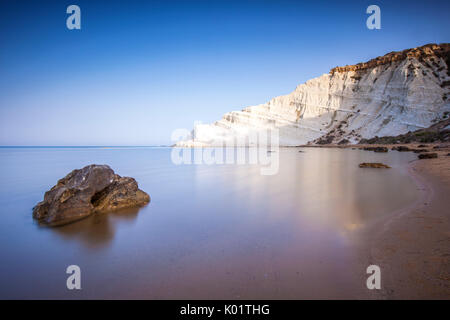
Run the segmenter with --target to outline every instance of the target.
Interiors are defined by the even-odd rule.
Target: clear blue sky
[[[450,42],[450,1],[254,1],[105,1],[25,1],[1,0],[0,5],[0,145],[146,145],[169,144],[172,130],[179,128],[192,128],[194,121],[211,122],[220,118],[225,112],[268,101],[272,97],[289,93],[300,83],[327,72],[334,66],[357,63],[390,52],[434,42]],[[81,30],[67,30],[66,25],[66,7],[75,3],[81,7]],[[364,12],[371,3],[381,7],[381,30],[368,30],[365,25],[368,15]]]

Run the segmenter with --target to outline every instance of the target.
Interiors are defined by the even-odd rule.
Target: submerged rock
[[[38,203],[33,209],[33,217],[43,224],[51,226],[55,226],[69,223],[86,217],[96,212],[105,212],[119,209],[142,206],[146,204],[150,201],[149,195],[138,188],[136,180],[130,177],[122,177],[118,175],[107,165],[90,165],[80,169],[74,170],[66,176],[58,181],[57,184],[45,193],[43,201]]]
[[[358,167],[363,168],[391,168],[391,167],[385,164],[381,163],[362,163],[358,165],[360,166]]]

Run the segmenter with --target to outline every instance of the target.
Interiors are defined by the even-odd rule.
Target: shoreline
[[[421,160],[417,158],[407,163],[406,170],[408,175],[418,190],[418,197],[404,207],[378,218],[362,228],[352,236],[355,243],[355,257],[354,264],[356,271],[354,282],[360,284],[351,295],[358,299],[450,299],[450,215],[448,195],[450,195],[450,143],[415,143],[382,144],[316,145],[286,146],[280,146],[280,149],[323,148],[330,148],[362,150],[366,147],[387,147],[389,152],[412,152],[418,149],[427,149],[429,153],[438,153],[438,158]],[[381,272],[381,290],[368,290],[366,286],[367,277],[366,268],[372,264],[380,266]],[[401,146],[407,147],[411,151],[395,151],[391,148]]]
[[[445,146],[441,149],[433,149],[438,155],[437,159],[415,160],[411,161],[408,165],[407,171],[419,190],[420,196],[411,204],[364,228],[357,236],[363,241],[357,250],[360,267],[365,273],[365,267],[371,264],[379,265],[381,269],[381,290],[367,290],[365,299],[450,299],[450,215],[448,195],[450,195],[450,164],[449,147]],[[401,144],[412,148],[416,148],[415,144]],[[363,272],[360,276],[367,280],[368,275]],[[359,144],[359,148],[365,147]]]

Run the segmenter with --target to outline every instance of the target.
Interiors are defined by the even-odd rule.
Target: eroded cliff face
[[[357,143],[360,139],[378,136],[396,135],[427,127],[448,116],[450,109],[450,43],[438,45],[434,44],[392,53],[356,65],[334,68],[330,72],[300,85],[290,94],[274,98],[265,104],[248,107],[240,111],[233,111],[224,115],[222,119],[212,124],[198,125],[194,128],[192,139],[178,142],[177,146],[201,146],[229,144],[247,144],[245,138],[250,132],[275,128],[279,129],[280,145],[285,146],[301,145],[308,143]]]

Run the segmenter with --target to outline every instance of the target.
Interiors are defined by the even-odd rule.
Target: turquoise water
[[[303,154],[293,147],[279,150],[280,170],[275,176],[262,176],[258,165],[174,165],[171,161],[171,148],[117,148],[42,148],[0,148],[0,243],[2,260],[0,264],[0,298],[149,298],[228,298],[232,299],[287,298],[352,298],[365,283],[355,283],[355,252],[352,234],[379,217],[406,206],[417,196],[416,187],[406,172],[405,164],[414,158],[414,154],[394,152],[384,154],[355,150],[304,148]],[[67,226],[52,229],[39,227],[32,218],[32,208],[57,181],[72,170],[92,163],[109,164],[119,175],[136,177],[140,188],[151,195],[151,203],[144,208],[94,216]],[[65,269],[73,263],[81,267],[81,290],[67,290]],[[360,169],[358,163],[371,161],[383,162],[392,166],[390,170]]]

